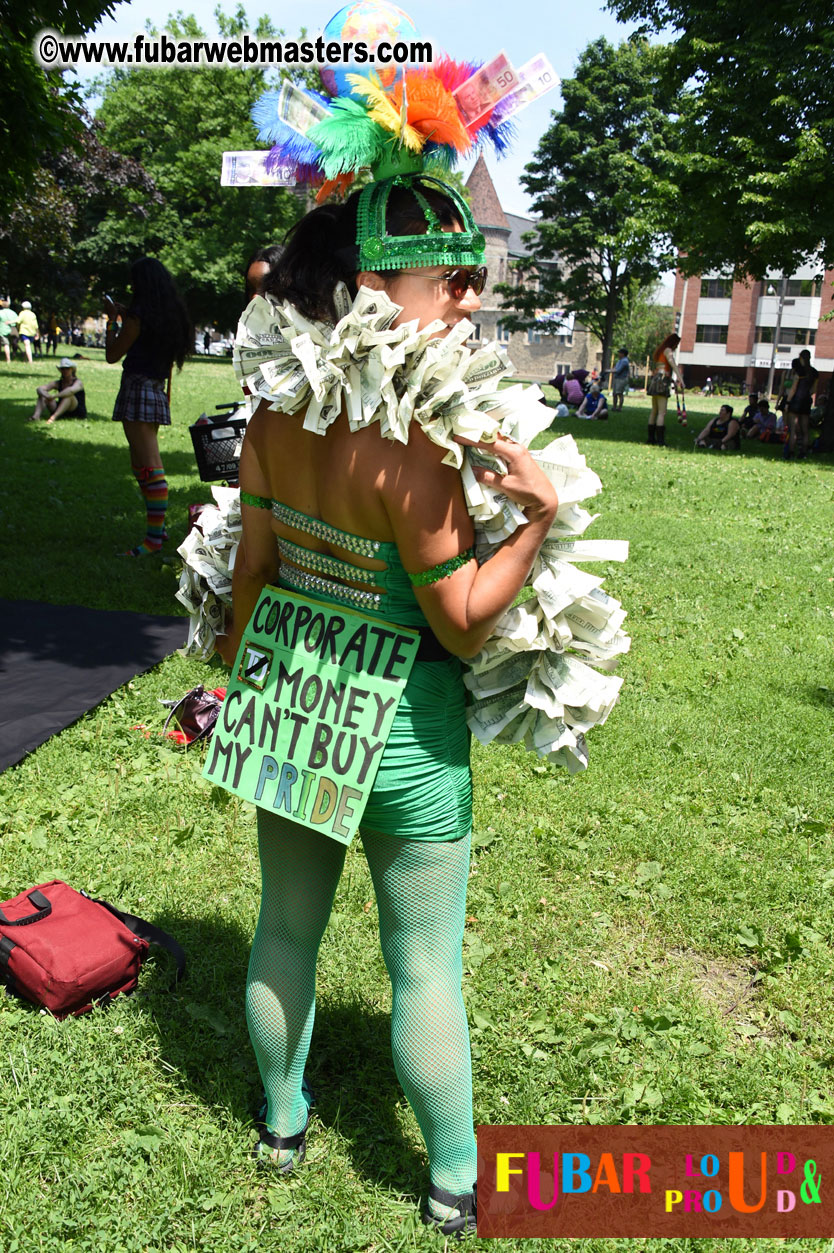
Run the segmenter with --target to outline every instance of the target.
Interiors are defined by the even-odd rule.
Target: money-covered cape
[[[335,325],[307,320],[292,305],[257,296],[248,306],[239,325],[233,364],[244,391],[284,413],[303,415],[304,428],[323,435],[344,409],[352,430],[378,424],[381,436],[407,443],[410,422],[417,422],[432,441],[445,449],[444,461],[460,470],[466,504],[474,523],[477,560],[483,564],[526,518],[522,510],[499,491],[477,482],[474,465],[505,469],[498,457],[455,443],[455,436],[487,442],[500,433],[527,446],[550,425],[553,415],[537,386],[499,386],[513,370],[501,347],[489,343],[473,351],[464,345],[473,327],[465,320],[440,339],[441,322],[419,329],[416,320],[391,328],[400,310],[385,294],[362,288],[353,303],[341,284],[334,299],[339,318]],[[603,580],[580,569],[575,563],[622,561],[628,556],[625,541],[585,539],[583,534],[595,519],[580,503],[602,491],[600,482],[569,435],[531,453],[558,493],[559,507],[549,534],[528,576],[526,598],[503,615],[483,650],[466,664],[469,728],[482,743],[518,743],[573,772],[586,768],[588,758],[585,736],[592,726],[603,723],[618,698],[621,680],[610,673],[631,642],[621,629],[626,611],[600,587]],[[215,504],[200,516],[201,533],[192,532],[179,550],[185,562],[178,597],[193,614],[187,653],[209,657],[222,626],[222,607],[231,603],[231,573],[240,532],[240,508],[235,490],[214,488]]]

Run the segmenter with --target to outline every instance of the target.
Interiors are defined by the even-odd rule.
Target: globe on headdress
[[[413,21],[402,9],[386,0],[358,0],[342,8],[327,23],[322,33],[326,42],[333,41],[341,43],[363,41],[371,48],[383,39],[392,44],[400,41],[409,42],[419,37]],[[325,89],[333,96],[348,96],[351,89],[347,79],[347,74],[357,74],[367,78],[376,73],[384,87],[389,87],[402,76],[402,67],[395,64],[361,63],[320,67],[320,76]]]

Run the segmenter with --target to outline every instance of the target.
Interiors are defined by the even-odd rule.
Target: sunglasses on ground
[[[435,282],[442,282],[446,284],[453,300],[461,300],[470,287],[477,297],[483,292],[487,281],[488,271],[486,266],[481,266],[473,269],[462,267],[458,267],[450,270],[441,275],[428,275],[422,274],[418,271],[401,271],[402,276],[420,277]]]

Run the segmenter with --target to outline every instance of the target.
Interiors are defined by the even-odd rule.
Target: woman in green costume
[[[443,463],[444,451],[412,421],[407,444],[383,438],[376,424],[352,431],[345,411],[321,435],[305,428],[301,420],[261,404],[248,427],[240,465],[243,535],[234,570],[233,627],[219,645],[229,663],[266,582],[420,630],[421,642],[360,828],[377,898],[382,950],[392,984],[392,1047],[396,1071],[426,1140],[431,1180],[425,1219],[449,1234],[474,1230],[476,1164],[468,1028],[461,990],[463,934],[471,820],[471,783],[461,661],[477,653],[520,590],[557,511],[556,492],[523,446],[499,436],[489,447],[506,464],[506,474],[479,468],[475,476],[519,504],[527,518],[480,568],[473,554],[473,531],[458,470]],[[402,310],[393,325],[417,319],[421,328],[438,319],[442,338],[479,307],[485,279],[484,242],[462,197],[420,174],[375,182],[340,205],[322,205],[296,225],[266,293],[293,304],[306,319],[336,323],[332,292],[341,281],[353,297],[359,287],[384,294]],[[264,891],[247,983],[247,1018],[268,1101],[256,1153],[286,1173],[303,1159],[310,1103],[304,1072],[314,1018],[316,959],[344,861],[344,845],[261,808],[257,816]]]

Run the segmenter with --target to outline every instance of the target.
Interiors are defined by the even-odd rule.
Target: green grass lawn
[[[573,780],[517,749],[475,750],[476,806],[464,968],[474,1056],[477,1123],[834,1123],[832,755],[834,574],[830,554],[834,478],[831,458],[788,464],[766,445],[724,455],[693,452],[693,436],[722,401],[692,397],[688,430],[670,422],[667,449],[646,447],[646,398],[632,397],[607,424],[566,419],[553,429],[572,432],[605,484],[592,536],[630,539],[631,561],[605,570],[608,589],[628,607],[632,652],[623,660],[623,698],[606,726],[592,733],[590,770]],[[157,703],[206,678],[206,668],[173,656],[0,777],[0,899],[57,876],[148,917],[176,935],[189,953],[189,979],[171,995],[166,960],[147,964],[139,993],[105,1012],[59,1023],[11,999],[0,998],[1,1250],[206,1251],[441,1249],[445,1240],[421,1228],[414,1215],[427,1176],[420,1138],[393,1073],[388,1040],[389,989],[378,946],[370,880],[359,845],[351,849],[320,959],[319,1006],[308,1073],[318,1098],[305,1167],[288,1181],[258,1174],[248,1157],[259,1082],[243,1019],[243,985],[260,889],[252,808],[201,781],[202,750],[185,753],[159,737],[165,710]],[[89,420],[26,424],[36,383],[54,376],[50,364],[0,366],[0,429],[4,458],[2,596],[175,614],[176,558],[130,562],[116,555],[143,533],[122,430],[109,422],[119,374],[93,354],[78,366],[87,387]],[[196,473],[187,426],[205,408],[236,395],[229,364],[201,360],[174,379],[174,424],[162,440],[172,493],[170,554],[184,532],[187,506],[208,496]],[[582,1250],[716,1248],[718,1241],[611,1241],[581,1241]],[[800,1241],[747,1240],[734,1247],[775,1251]],[[804,1240],[800,1247],[821,1252],[830,1242]]]

